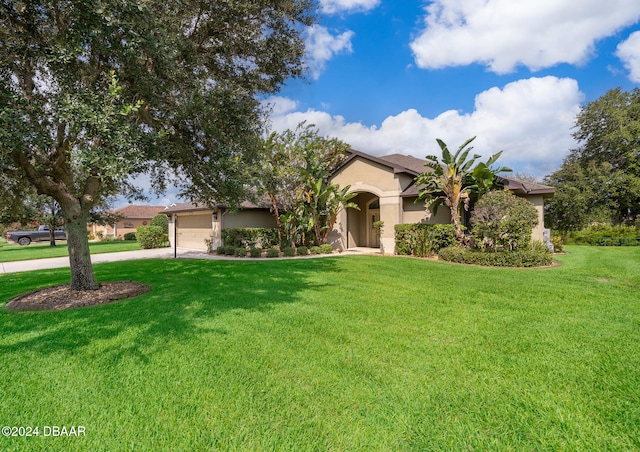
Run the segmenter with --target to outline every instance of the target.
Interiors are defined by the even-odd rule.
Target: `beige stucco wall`
[[[258,210],[247,210],[234,213],[227,212],[222,217],[222,229],[239,228],[272,228],[276,227],[276,223],[274,215],[270,211],[266,210],[262,211]]]
[[[437,214],[433,215],[431,211],[427,207],[424,201],[413,202],[417,199],[414,197],[410,198],[402,198],[403,207],[402,224],[426,223],[427,224],[446,224],[450,223],[451,218],[449,210],[446,206],[442,206],[437,210]]]
[[[532,236],[532,240],[543,241],[544,217],[544,199],[542,195],[524,196],[524,198],[533,204],[536,209],[538,213],[538,225],[533,229]]]
[[[370,191],[367,188],[373,185],[377,191],[386,192],[391,191],[400,192],[402,189],[400,178],[396,177],[391,169],[370,161],[366,161],[360,158],[356,158],[333,175],[331,181],[341,187],[350,186],[352,192]]]

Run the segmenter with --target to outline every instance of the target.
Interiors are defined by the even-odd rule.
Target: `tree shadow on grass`
[[[103,305],[59,311],[37,312],[1,312],[0,353],[36,352],[44,355],[82,352],[86,347],[95,346],[102,359],[117,361],[136,357],[145,362],[169,341],[182,340],[186,342],[203,334],[211,334],[211,329],[201,325],[224,313],[236,310],[242,312],[271,310],[278,305],[297,302],[304,298],[301,292],[323,290],[338,278],[339,267],[336,258],[263,262],[245,261],[236,262],[204,260],[144,260],[95,265],[98,281],[132,280],[151,286],[151,291],[139,297]],[[29,286],[27,281],[34,280],[50,285],[67,283],[68,269],[43,272],[32,272],[0,277],[0,301],[4,303],[21,292],[35,289],[37,285]],[[337,273],[317,278],[317,273]]]

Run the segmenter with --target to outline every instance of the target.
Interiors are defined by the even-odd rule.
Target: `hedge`
[[[632,226],[618,226],[598,225],[585,228],[585,229],[568,233],[564,238],[566,244],[582,244],[606,246],[640,246],[640,230]]]
[[[488,252],[455,247],[448,247],[440,250],[438,255],[441,260],[451,262],[486,266],[503,267],[530,267],[549,266],[554,262],[550,253],[531,250]]]
[[[223,243],[227,246],[231,246],[235,248],[243,247],[248,249],[253,247],[266,249],[278,245],[278,234],[276,228],[237,228],[233,229],[223,229],[222,234]]]
[[[424,257],[435,254],[442,248],[445,248],[456,244],[455,234],[453,225],[449,224],[399,224],[395,226],[395,230],[396,254],[403,255],[410,255]]]

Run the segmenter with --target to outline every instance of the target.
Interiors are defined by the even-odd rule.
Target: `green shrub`
[[[477,248],[493,251],[507,250],[505,251],[524,250],[530,247],[532,230],[538,223],[538,214],[536,208],[529,202],[523,198],[518,197],[508,190],[497,190],[485,194],[476,204],[471,216],[472,230]]]
[[[224,248],[224,254],[229,256],[233,256],[235,253],[236,247],[235,247],[231,245],[225,245]]]
[[[295,248],[288,246],[290,247],[285,247],[282,249],[284,256],[288,257],[292,257],[295,256],[296,250]]]
[[[125,241],[126,240],[136,240],[136,234],[133,232],[127,232],[129,233],[125,233],[123,237]]]
[[[225,246],[218,246],[216,249],[216,254],[219,255],[224,255],[225,253]]]
[[[222,234],[222,238],[225,245],[230,245],[236,247],[242,247],[249,248],[253,247],[266,248],[278,245],[278,236],[276,228],[237,228],[233,229],[223,229]]]
[[[156,226],[161,227],[164,233],[168,235],[168,230],[169,220],[167,215],[162,214],[158,214],[151,220],[150,225],[152,226]]]
[[[438,254],[439,258],[444,261],[485,266],[506,267],[530,267],[547,266],[552,265],[553,261],[551,254],[547,251],[535,251],[530,249],[513,251],[488,252],[479,250],[472,250],[456,247],[448,247],[440,250]]]
[[[262,253],[262,249],[261,248],[253,247],[249,249],[250,257],[254,258],[258,258],[261,257]]]
[[[277,247],[273,247],[267,250],[267,257],[270,258],[276,258],[280,256],[280,253],[278,248]]]
[[[333,253],[333,249],[332,245],[328,244],[322,244],[324,245],[320,245],[320,254],[331,254]]]
[[[236,247],[234,251],[234,255],[238,257],[246,257],[247,253],[247,249],[243,247]]]
[[[320,247],[318,246],[312,246],[310,249],[311,254],[316,255],[321,254],[322,252]]]
[[[550,236],[550,240],[554,247],[554,252],[558,253],[563,252],[564,241],[563,240],[562,236],[557,234],[553,234]]]
[[[156,248],[162,247],[164,243],[164,233],[161,227],[157,226],[141,226],[136,229],[136,240],[140,243],[141,247],[145,249]]]
[[[299,256],[305,256],[309,254],[309,249],[305,246],[299,246],[296,251]]]
[[[640,244],[637,238],[640,237],[640,230],[632,226],[593,225],[580,231],[574,231],[567,234],[565,243],[569,244],[611,246],[636,246]]]
[[[439,249],[455,245],[456,243],[454,228],[451,224],[421,224],[400,224],[395,226],[396,253],[400,255],[410,255],[422,257],[428,256],[437,253]]]
[[[529,248],[530,250],[542,253],[550,253],[550,251],[547,245],[543,242],[538,240],[535,240],[530,243],[530,247]]]

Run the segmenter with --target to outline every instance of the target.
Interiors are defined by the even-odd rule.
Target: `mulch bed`
[[[71,290],[69,284],[40,289],[21,295],[13,299],[6,304],[6,309],[13,310],[60,310],[79,307],[104,304],[137,296],[150,291],[150,287],[143,284],[131,281],[103,282],[97,290],[85,291]]]

